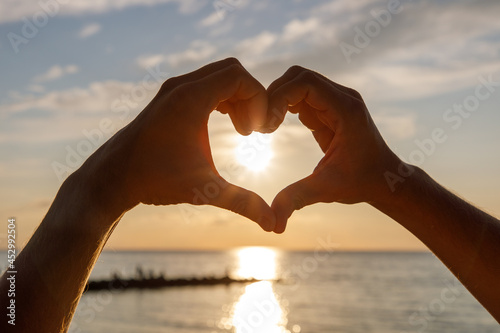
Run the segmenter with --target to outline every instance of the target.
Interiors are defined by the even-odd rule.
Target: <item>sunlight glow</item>
[[[234,306],[234,311],[232,323],[235,329],[236,333],[256,332],[277,333],[290,333],[285,329],[286,321],[286,316],[278,301],[272,287],[272,283],[268,281],[260,281],[247,286],[244,293]]]
[[[230,318],[225,319],[226,325],[230,322],[236,333],[258,332],[275,333],[291,333],[286,329],[287,319],[287,311],[281,305],[279,299],[273,289],[273,281],[259,281],[246,286],[243,294],[233,305]],[[247,247],[239,249],[236,253],[238,260],[238,266],[235,274],[240,278],[251,278],[272,280],[277,278],[276,263],[278,252],[270,248],[262,247]]]
[[[263,280],[271,280],[277,278],[276,267],[276,257],[277,253],[273,249],[264,247],[246,247],[238,250],[237,254],[239,261],[239,265],[236,273],[238,277],[247,279],[252,278]]]
[[[252,171],[257,172],[264,170],[268,165],[274,155],[271,144],[272,142],[272,134],[265,134],[254,132],[247,136],[238,136],[238,145],[235,152],[236,160],[242,165]]]

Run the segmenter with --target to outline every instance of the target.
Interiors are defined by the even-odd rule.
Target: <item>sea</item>
[[[382,252],[293,252],[264,247],[247,247],[223,251],[114,252],[102,253],[91,275],[91,280],[108,279],[113,275],[128,278],[141,274],[145,276],[158,276],[162,274],[168,278],[216,277],[229,276],[235,279],[256,278],[258,282],[243,284],[174,287],[150,290],[113,290],[86,292],[82,297],[71,325],[69,332],[108,333],[149,333],[172,332],[183,333],[214,332],[255,333],[286,333],[313,332],[360,333],[375,332],[392,333],[411,332],[500,333],[500,326],[433,254],[425,252],[414,253]]]

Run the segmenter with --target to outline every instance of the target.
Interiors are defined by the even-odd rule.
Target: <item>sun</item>
[[[262,171],[267,168],[274,155],[272,148],[272,134],[265,134],[254,132],[247,136],[238,136],[238,144],[235,151],[235,156],[237,161],[251,171],[256,172]]]
[[[247,279],[252,278],[264,280],[269,279],[275,279],[277,274],[276,269],[276,261],[277,253],[274,249],[266,247],[256,247],[246,247],[238,249],[237,254],[239,265],[236,274],[241,278]]]

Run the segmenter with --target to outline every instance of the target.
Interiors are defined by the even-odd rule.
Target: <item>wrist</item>
[[[83,165],[71,175],[72,179],[68,187],[77,188],[81,195],[84,196],[83,202],[97,214],[104,219],[113,221],[118,219],[126,212],[136,206],[138,202],[133,201],[133,193],[128,188],[127,182],[129,178],[126,166],[130,164],[128,153],[123,151],[122,146],[113,145],[107,142],[87,159]]]
[[[58,207],[55,209],[66,213],[67,222],[73,224],[73,228],[82,232],[90,231],[99,233],[108,231],[120,218],[128,209],[126,209],[124,203],[120,201],[120,196],[113,192],[109,182],[101,179],[101,175],[97,172],[90,173],[85,169],[84,165],[68,177],[62,185],[54,201],[53,205]]]
[[[404,162],[391,151],[391,156],[386,156],[383,160],[385,161],[384,166],[379,173],[379,180],[377,188],[373,193],[372,200],[367,203],[375,207],[393,207],[403,201],[407,200],[409,194],[413,191],[411,188],[417,185],[427,175],[424,171],[418,167]]]
[[[384,189],[380,191],[381,195],[376,196],[369,204],[398,221],[399,215],[404,215],[414,210],[413,205],[426,192],[424,188],[430,178],[425,171],[418,167],[404,162],[400,160],[397,166],[387,170],[384,174]]]

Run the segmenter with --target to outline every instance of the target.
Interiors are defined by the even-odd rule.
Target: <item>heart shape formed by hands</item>
[[[292,67],[266,89],[233,57],[204,66],[196,71],[165,81],[157,95],[138,117],[100,148],[105,152],[94,159],[104,160],[114,171],[105,170],[113,187],[117,187],[125,194],[118,204],[125,211],[140,203],[162,205],[184,203],[212,205],[233,211],[256,222],[266,231],[283,232],[293,211],[318,202],[332,202],[353,203],[372,200],[374,193],[380,196],[385,189],[384,171],[388,169],[388,163],[398,163],[398,159],[389,149],[377,130],[359,93],[336,83],[317,73],[297,66]],[[259,195],[230,183],[221,177],[215,168],[208,139],[208,119],[211,112],[216,109],[229,115],[237,132],[245,136],[255,131],[270,133],[277,129],[283,121],[287,111],[298,114],[301,122],[312,131],[314,137],[325,154],[312,174],[280,191],[270,207]],[[211,193],[202,200],[198,192]]]
[[[387,170],[395,170],[401,163],[398,157],[390,150],[377,129],[360,94],[354,90],[336,83],[316,72],[294,65],[285,73],[268,87],[268,128],[273,131],[283,122],[286,111],[297,114],[302,124],[312,131],[313,136],[325,155],[319,162],[311,175],[290,185],[278,193],[271,206],[276,216],[276,224],[273,232],[284,233],[288,219],[294,211],[319,202],[337,202],[349,204],[361,202],[372,202],[374,198],[391,194],[384,175]]]

